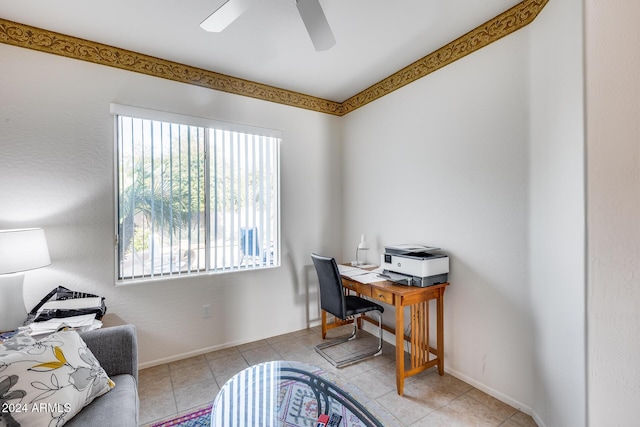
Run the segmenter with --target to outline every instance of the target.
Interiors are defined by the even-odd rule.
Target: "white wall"
[[[584,184],[583,37],[582,0],[569,0],[562,2],[549,2],[530,30],[530,80],[529,212],[530,294],[534,327],[534,349],[535,397],[531,403],[540,419],[548,426],[586,426],[585,287],[585,262],[584,258],[585,232]]]
[[[528,118],[527,89],[527,33],[521,31],[346,116],[344,124],[345,158],[345,229],[343,247],[345,253],[357,244],[359,233],[366,233],[375,245],[367,256],[377,260],[387,244],[420,243],[440,247],[451,256],[450,285],[445,294],[445,366],[448,371],[526,410],[533,399],[533,331],[528,290],[527,243]],[[386,320],[391,323],[392,310],[386,310]]]
[[[541,426],[579,426],[585,424],[584,236],[583,103],[581,1],[551,2],[531,26],[345,117],[345,230],[342,249],[346,253],[357,244],[359,233],[367,233],[377,247],[368,256],[379,256],[385,244],[420,243],[442,247],[451,257],[450,285],[445,294],[445,367],[449,372],[534,416]]]
[[[223,93],[79,61],[0,44],[0,160],[0,198],[0,228],[43,226],[47,235],[52,261],[52,266],[26,274],[25,297],[28,308],[32,307],[50,290],[59,285],[105,296],[109,312],[105,324],[132,323],[137,326],[140,340],[140,358],[143,366],[194,352],[267,337],[304,328],[310,320],[318,320],[316,286],[309,255],[314,250],[340,253],[340,214],[341,210],[339,144],[335,117]],[[284,133],[281,149],[282,267],[259,272],[219,275],[127,286],[114,287],[113,118],[108,111],[112,102],[277,129]],[[202,304],[211,304],[214,315],[207,320],[201,317]]]
[[[588,0],[586,4],[587,147],[588,169],[587,181],[588,221],[588,373],[589,426],[636,426],[640,417],[640,263],[640,80],[638,72],[640,68],[640,3],[630,0],[611,2]]]
[[[1,228],[43,225],[48,235],[53,266],[27,274],[26,299],[29,306],[57,284],[106,296],[112,323],[134,323],[139,328],[141,361],[147,364],[302,328],[317,316],[315,295],[307,296],[307,286],[316,286],[308,254],[314,250],[350,260],[361,233],[366,233],[373,247],[366,256],[374,263],[386,244],[414,242],[440,246],[452,256],[450,282],[445,299],[446,370],[533,415],[542,426],[584,425],[584,240],[581,42],[581,1],[551,2],[531,26],[340,119],[0,44],[0,159]],[[114,288],[113,227],[113,140],[110,101],[284,130],[282,168],[283,268],[272,270]],[[212,303],[214,317],[203,320],[199,311],[203,303]],[[607,232],[603,219],[597,230]],[[613,307],[605,304],[598,313]]]

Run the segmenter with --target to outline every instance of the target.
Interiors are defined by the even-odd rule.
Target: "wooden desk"
[[[399,285],[388,281],[367,284],[342,276],[343,286],[357,294],[368,297],[395,307],[395,329],[383,325],[385,330],[395,334],[396,340],[396,371],[397,393],[402,396],[405,378],[419,373],[433,366],[437,366],[440,375],[444,375],[444,349],[443,326],[444,292],[449,283],[444,283],[423,288]],[[436,300],[436,348],[429,346],[429,304],[430,300]],[[411,332],[409,336],[404,335],[404,309],[406,305],[410,307],[410,319]],[[325,337],[327,329],[346,323],[341,321],[334,325],[326,325],[326,312],[322,311],[322,336]],[[409,367],[405,367],[405,358],[404,349],[406,340],[409,344]],[[374,319],[363,316],[365,320],[378,324]]]

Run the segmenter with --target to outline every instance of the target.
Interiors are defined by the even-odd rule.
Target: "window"
[[[280,135],[274,131],[122,106],[112,104],[116,124],[117,238],[117,259],[118,281],[125,282],[135,280],[209,272],[224,272],[280,266],[279,215],[279,153]]]

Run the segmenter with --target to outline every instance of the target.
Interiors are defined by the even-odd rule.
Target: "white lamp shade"
[[[0,230],[0,274],[6,274],[26,271],[47,266],[51,264],[44,230],[40,228],[32,228],[30,229]]]
[[[357,249],[360,250],[369,250],[369,246],[366,235],[362,234],[364,235],[361,235],[361,240],[359,244]]]

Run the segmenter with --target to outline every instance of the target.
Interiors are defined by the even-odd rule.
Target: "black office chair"
[[[384,308],[372,301],[353,295],[345,295],[338,267],[334,258],[327,257],[315,254],[311,255],[319,280],[321,309],[342,320],[350,319],[359,314],[374,312],[377,316],[379,332],[379,340],[377,348],[372,351],[368,349],[351,354],[346,358],[337,360],[327,353],[324,349],[355,339],[357,330],[357,323],[353,320],[353,332],[348,336],[338,338],[328,342],[317,345],[314,349],[337,368],[359,361],[363,359],[381,354],[383,334],[381,318]]]

